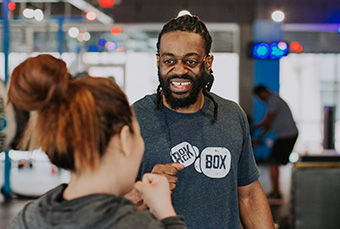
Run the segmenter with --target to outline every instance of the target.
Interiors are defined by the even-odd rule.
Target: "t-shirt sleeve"
[[[260,176],[258,168],[256,164],[252,147],[249,129],[249,125],[245,114],[242,110],[242,120],[241,122],[243,126],[243,143],[241,155],[239,160],[238,175],[238,186],[245,186],[250,184],[257,180]]]

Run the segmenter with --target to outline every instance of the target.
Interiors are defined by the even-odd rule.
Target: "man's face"
[[[204,43],[202,37],[198,34],[187,32],[177,31],[164,34],[161,39],[159,50],[159,55],[157,55],[157,60],[159,80],[167,103],[174,109],[188,107],[196,102],[199,94],[204,86],[204,75],[210,70],[211,62],[207,57],[204,48]]]

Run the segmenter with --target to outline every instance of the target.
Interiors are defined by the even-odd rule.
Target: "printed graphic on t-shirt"
[[[194,166],[197,172],[202,173],[211,178],[223,178],[228,174],[230,170],[231,160],[231,156],[230,152],[227,148],[221,147],[208,147],[203,150],[200,155],[198,147],[193,146],[187,142],[183,142],[173,147],[170,153],[171,158],[175,162],[179,162],[187,167],[194,163]]]
[[[189,166],[194,163],[196,159],[199,155],[199,151],[197,147],[192,146],[190,143],[186,142],[183,142],[173,147],[170,153],[171,157],[174,162],[178,162],[184,165],[185,165],[185,167]]]

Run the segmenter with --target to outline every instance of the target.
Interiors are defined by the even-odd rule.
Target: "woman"
[[[140,182],[135,183],[138,169],[144,150],[144,143],[140,133],[139,126],[130,107],[126,96],[118,86],[110,79],[87,77],[77,80],[70,80],[65,62],[48,55],[41,55],[28,59],[15,68],[12,74],[8,95],[11,102],[21,109],[32,111],[29,125],[26,131],[24,143],[32,148],[40,147],[46,153],[53,164],[70,171],[71,177],[69,184],[63,184],[50,191],[37,200],[25,206],[10,224],[8,228],[182,228],[186,228],[182,217],[176,215],[171,203],[169,185],[165,177],[154,174],[146,174]],[[139,191],[152,214],[146,211],[140,211],[129,201],[122,197],[135,187]]]

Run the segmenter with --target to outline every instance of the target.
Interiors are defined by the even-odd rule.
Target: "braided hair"
[[[163,35],[170,32],[181,31],[186,32],[190,32],[199,34],[203,38],[205,47],[204,46],[206,54],[210,52],[212,41],[212,39],[204,23],[200,20],[198,16],[184,15],[183,16],[171,19],[168,23],[165,24],[158,37],[157,48],[157,52],[159,53],[160,42]]]

